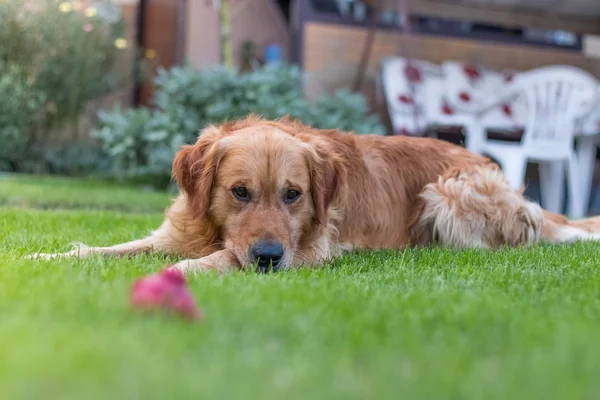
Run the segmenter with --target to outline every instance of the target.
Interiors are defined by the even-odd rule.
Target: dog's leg
[[[219,250],[205,257],[197,259],[188,259],[180,261],[171,267],[179,270],[184,273],[189,272],[206,272],[214,270],[220,273],[228,272],[241,269],[241,265],[237,257],[230,250]]]
[[[64,257],[77,257],[81,258],[88,257],[92,255],[98,255],[117,256],[121,257],[133,255],[141,253],[150,253],[155,251],[166,252],[175,250],[175,244],[172,238],[168,235],[168,231],[163,225],[147,237],[140,239],[124,243],[106,247],[90,247],[83,245],[78,246],[69,252],[48,254],[40,253],[33,254],[25,257],[31,259],[52,259]]]
[[[107,247],[94,247],[78,246],[74,249],[68,252],[60,253],[52,253],[48,254],[44,253],[38,253],[27,256],[27,258],[38,259],[51,259],[65,257],[76,257],[81,258],[88,257],[95,254],[113,256],[120,256],[120,257],[132,255],[139,253],[149,253],[160,249],[153,241],[154,237],[150,236],[149,237],[124,243]]]
[[[417,224],[418,229],[430,231],[433,238],[442,244],[462,248],[480,247],[493,248],[506,245],[516,246],[534,243],[540,240],[544,223],[544,213],[538,204],[527,201],[521,194],[510,187],[500,170],[488,166],[475,168],[465,171],[456,171],[440,178],[438,182],[427,185],[421,194],[424,206]]]
[[[571,243],[579,241],[600,241],[600,216],[591,217],[578,220],[569,220],[564,216],[545,211],[545,223],[543,233],[544,240],[551,243]]]

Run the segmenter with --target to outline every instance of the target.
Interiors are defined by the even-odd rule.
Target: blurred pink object
[[[202,316],[196,305],[192,295],[186,285],[186,281],[183,273],[175,269],[167,267],[158,273],[141,278],[133,283],[130,299],[131,306],[141,311],[157,309],[161,309],[178,314],[190,319],[195,320],[200,319]]]
[[[87,32],[92,32],[94,30],[94,26],[92,24],[88,23],[86,23],[83,27],[84,31]]]

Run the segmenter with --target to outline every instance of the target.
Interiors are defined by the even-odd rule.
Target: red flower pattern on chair
[[[414,105],[414,98],[408,95],[403,94],[399,96],[398,99],[401,103],[408,105]]]
[[[388,97],[394,135],[419,135],[431,124],[438,126],[461,124],[461,117],[464,111],[461,106],[472,107],[486,102],[500,90],[502,85],[507,85],[517,77],[518,71],[509,70],[493,71],[473,64],[457,62],[450,62],[452,73],[456,78],[444,82],[443,70],[437,66],[432,67],[427,61],[399,59],[391,62],[386,72],[390,85]],[[498,105],[495,113],[490,114],[493,125],[508,128],[516,127],[521,122],[520,106],[511,100]],[[600,121],[597,122],[600,129]]]
[[[442,106],[441,110],[444,115],[452,115],[454,114],[454,110],[452,108],[448,103],[444,103]]]
[[[406,136],[410,135],[410,132],[406,127],[402,127],[398,129],[393,133],[396,135],[402,136]]]
[[[481,73],[477,67],[472,65],[465,64],[463,67],[464,72],[470,80],[472,80],[480,78]]]
[[[413,65],[415,64],[407,63],[404,69],[404,73],[407,78],[409,81],[414,83],[421,82],[422,78],[420,69],[417,66]]]
[[[469,93],[465,91],[461,91],[459,95],[460,100],[466,103],[468,103],[471,101],[471,97]]]

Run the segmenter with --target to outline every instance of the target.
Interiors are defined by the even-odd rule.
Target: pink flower
[[[141,278],[134,282],[130,296],[130,303],[136,309],[144,311],[156,309],[162,309],[182,316],[189,319],[195,320],[203,317],[197,308],[193,298],[186,285],[186,281],[184,275],[178,270],[171,268],[165,268],[161,272]]]
[[[94,26],[90,23],[86,23],[83,27],[83,30],[86,32],[92,32],[94,30]]]

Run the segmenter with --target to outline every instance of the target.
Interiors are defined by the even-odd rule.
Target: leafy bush
[[[39,151],[43,156],[43,172],[56,175],[71,176],[80,176],[93,175],[99,177],[109,177],[112,166],[112,162],[110,158],[98,144],[87,141],[78,141],[80,142],[58,143],[50,145],[45,145],[43,151]]]
[[[112,168],[113,176],[120,178],[126,178],[165,187],[169,184],[171,166],[174,154],[174,149],[189,141],[190,135],[186,138],[182,133],[180,120],[169,118],[169,114],[156,110],[141,108],[122,111],[118,106],[111,112],[100,112],[99,117],[103,128],[93,131],[93,135],[101,139],[105,151],[112,160]]]
[[[175,67],[169,70],[160,70],[155,80],[155,110],[140,109],[123,111],[119,108],[100,114],[101,127],[92,134],[101,140],[106,151],[114,159],[114,173],[121,177],[143,177],[159,186],[169,181],[173,157],[182,144],[195,142],[200,129],[210,123],[219,123],[254,113],[270,119],[290,115],[317,128],[334,128],[361,133],[385,134],[385,128],[381,125],[377,116],[368,114],[368,106],[363,96],[343,91],[324,97],[313,103],[305,100],[303,90],[303,75],[297,67],[284,65],[271,65],[246,74],[240,74],[235,71],[221,67],[204,71],[200,71],[187,67]]]
[[[216,123],[245,116],[251,113],[256,113],[270,119],[278,118],[288,114],[316,127],[323,128],[335,128],[362,133],[384,134],[385,130],[376,116],[368,115],[368,106],[363,96],[343,90],[336,93],[332,96],[326,96],[311,104],[304,99],[303,84],[304,75],[297,67],[285,65],[268,65],[251,73],[243,74],[222,67],[201,71],[188,67],[175,67],[169,70],[160,70],[155,80],[156,92],[154,103],[160,110],[178,110],[186,118],[192,120],[197,118],[203,127],[207,123]]]
[[[127,42],[122,38],[124,31],[124,22],[118,5],[109,0],[68,1],[60,0],[0,0],[0,125],[0,170],[40,173],[44,172],[79,173],[106,167],[106,157],[102,158],[102,152],[92,148],[91,144],[73,143],[71,132],[76,132],[79,119],[89,102],[110,93],[117,88],[121,80],[119,63],[128,61],[123,49]],[[93,167],[91,161],[99,163]]]
[[[28,83],[28,78],[22,69],[15,65],[9,65],[0,61],[0,161],[5,165],[5,169],[15,170],[20,161],[25,158],[28,147],[31,141],[31,133],[40,117],[44,96],[42,92],[31,87]]]
[[[347,90],[340,90],[331,95],[327,95],[318,100],[312,107],[309,107],[307,115],[297,115],[302,121],[312,126],[318,127],[322,129],[339,129],[347,131],[352,131],[359,134],[385,134],[385,128],[381,125],[378,117],[374,115],[368,115],[369,109],[366,99],[362,95],[353,94]]]
[[[63,123],[75,124],[89,101],[110,93],[116,88],[119,80],[115,68],[123,47],[124,22],[118,5],[108,1],[90,1],[84,9],[82,1],[37,0],[33,2],[29,0],[0,0],[0,60],[17,65],[27,77],[28,83],[33,89],[40,91],[45,94],[44,114],[45,132]]]

